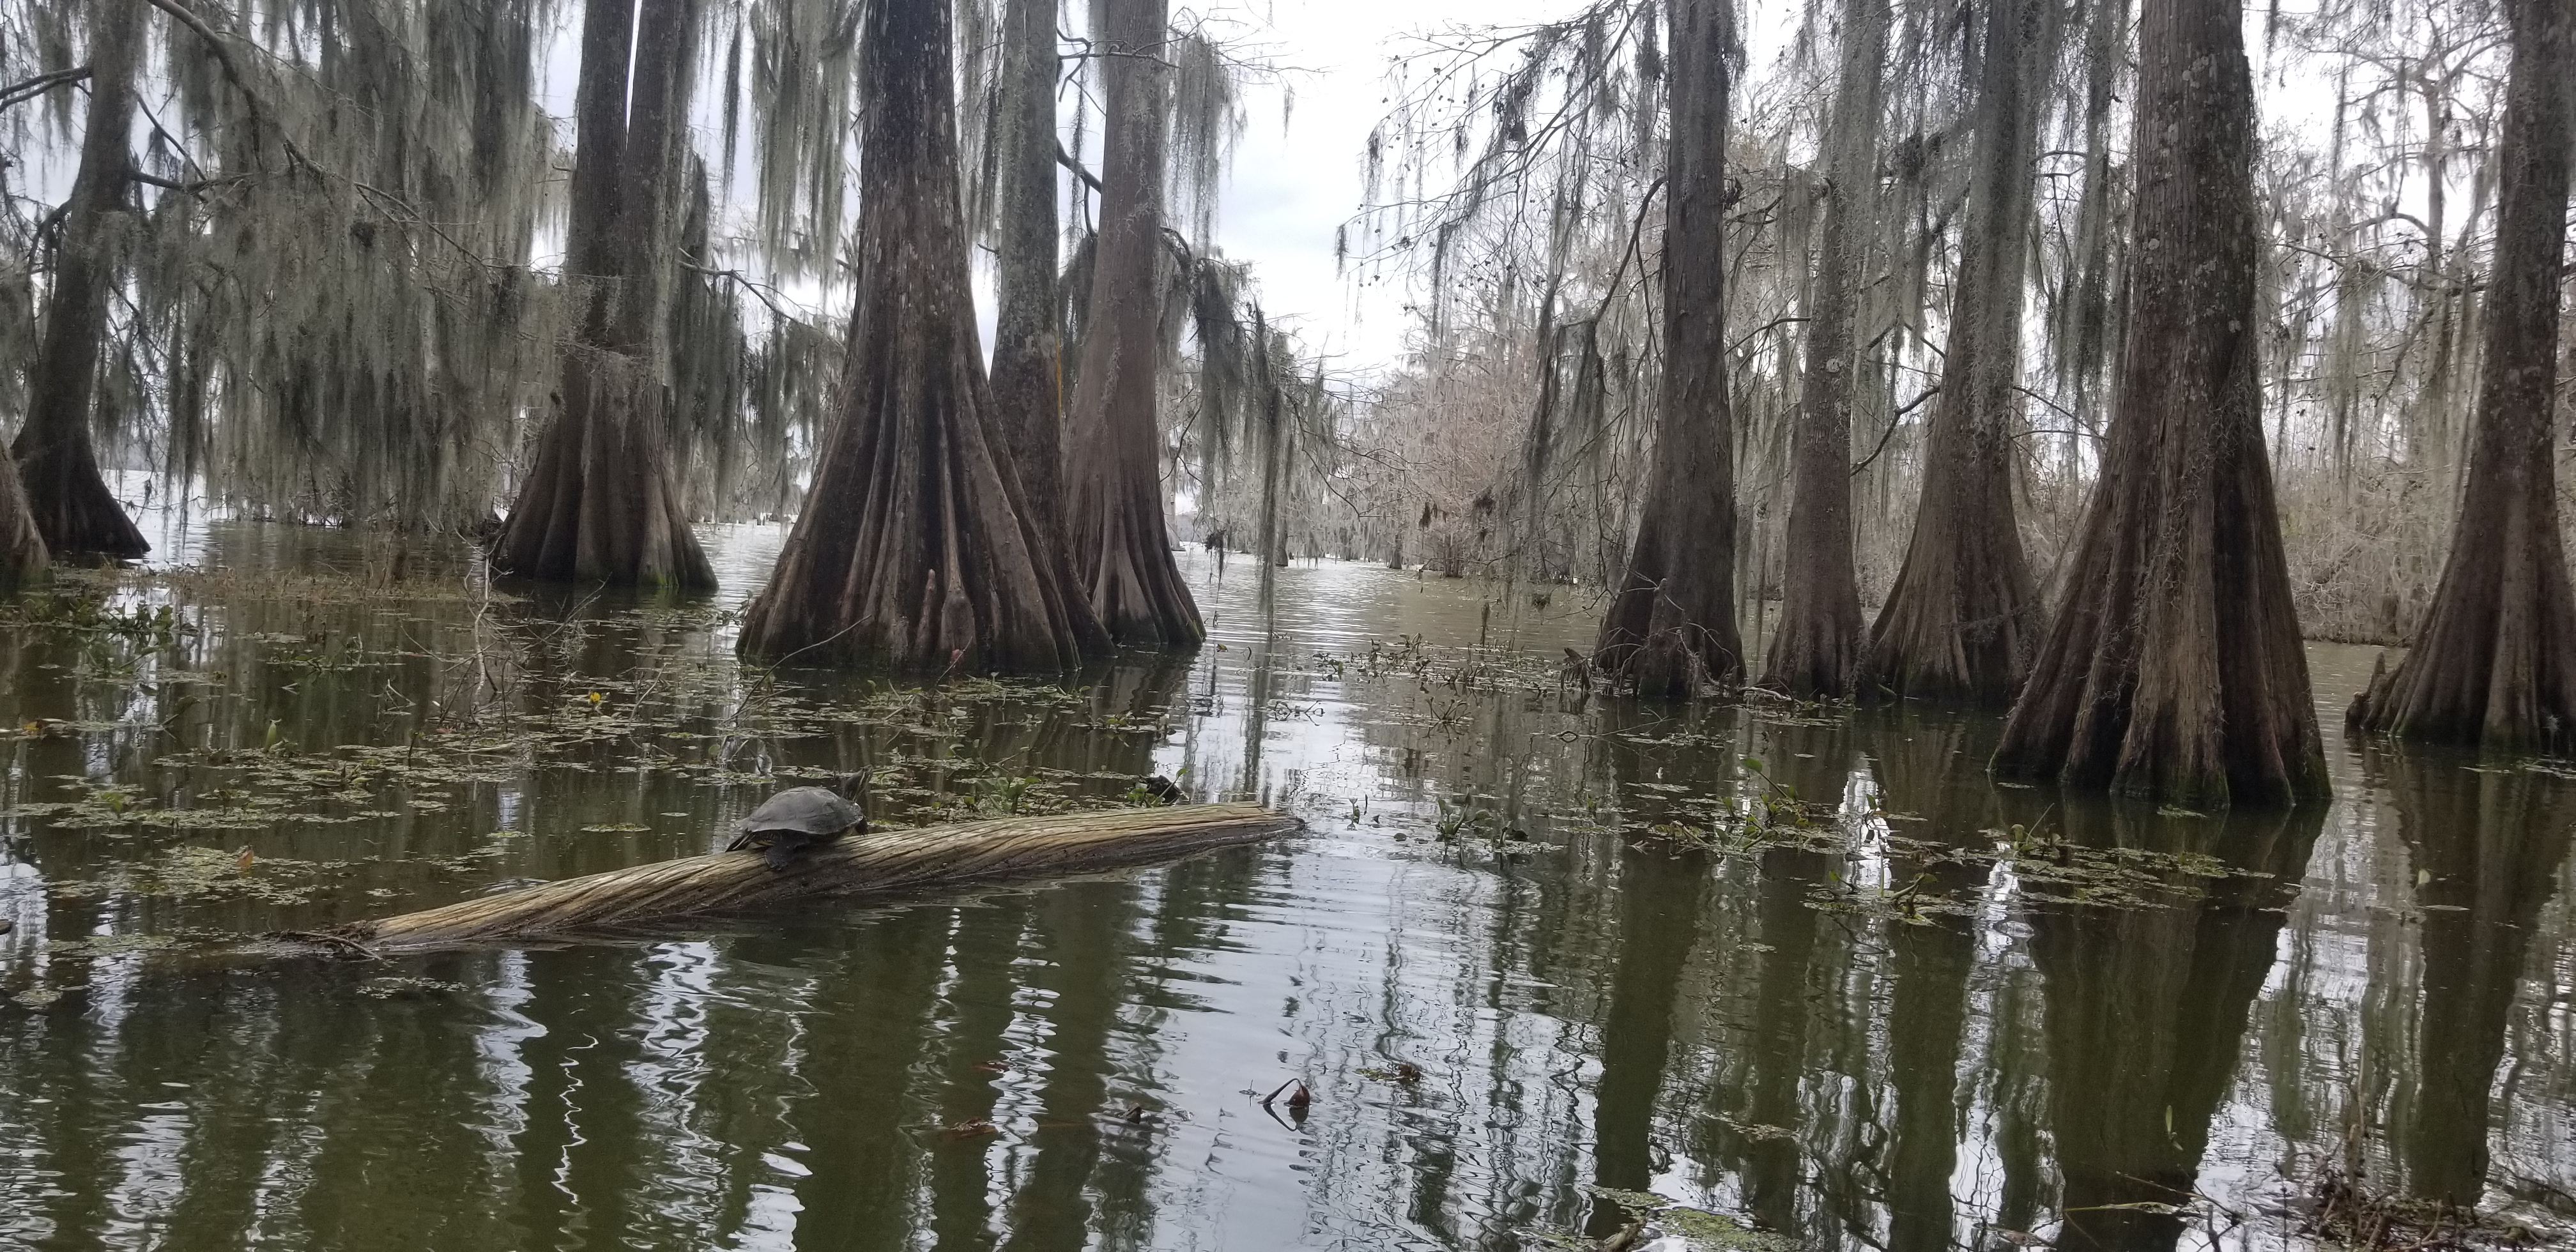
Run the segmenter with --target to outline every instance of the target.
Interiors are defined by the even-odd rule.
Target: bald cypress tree
[[[2194,807],[2288,802],[2324,794],[2328,787],[2302,643],[2294,614],[2260,413],[2255,287],[2259,222],[2251,175],[2255,130],[2252,78],[2242,45],[2240,6],[2225,0],[2150,0],[2142,7],[2133,146],[2136,186],[2125,351],[2101,472],[2072,552],[2059,608],[2010,715],[1993,764],[1999,777],[2058,779],[2073,787],[2131,794]]]
[[[2502,141],[2495,268],[2487,288],[2484,353],[2466,484],[2449,555],[2429,613],[2396,670],[2378,674],[2348,712],[2353,728],[2509,750],[2529,750],[2576,736],[2576,607],[2557,514],[2553,443],[2562,264],[2570,183],[2570,96],[2576,96],[2576,7],[2567,0],[2506,0],[2511,52]]]
[[[850,662],[921,668],[1056,670],[1078,664],[1086,646],[1106,649],[1096,624],[1067,593],[1036,529],[1028,520],[993,411],[971,304],[965,219],[962,210],[949,0],[873,0],[860,31],[863,133],[857,254],[858,284],[837,415],[805,502],[768,584],[749,608],[740,642],[745,653],[810,664]]]
[[[1647,694],[1689,696],[1703,678],[1731,682],[1743,673],[1742,645],[1734,614],[1734,500],[1731,417],[1724,385],[1724,271],[1720,257],[1727,189],[1723,165],[1729,119],[1730,0],[1670,0],[1667,84],[1669,118],[1662,276],[1663,363],[1660,403],[1646,497],[1623,577],[1606,610],[1596,645],[1595,664]]]
[[[137,86],[145,40],[144,5],[138,2],[90,6],[90,94],[77,173],[62,211],[39,350],[30,374],[27,413],[12,447],[27,510],[44,545],[56,554],[84,552],[127,558],[143,556],[151,547],[106,485],[98,463],[90,425],[111,294],[117,281],[116,248],[131,180],[131,133],[138,106]]]
[[[1158,275],[1163,251],[1170,95],[1167,0],[1101,0],[1098,11],[1105,107],[1100,217],[1079,370],[1067,426],[1064,520],[1074,578],[1102,625],[1121,643],[1167,647],[1189,646],[1204,637],[1204,625],[1172,555],[1163,509],[1156,393],[1163,291]]]
[[[1925,449],[1924,477],[1904,564],[1872,628],[1862,667],[1865,685],[1894,694],[2003,705],[2018,691],[2036,644],[2042,605],[2021,542],[2013,497],[2014,435],[2019,424],[2020,335],[2024,304],[2024,256],[2034,203],[2033,152],[2046,44],[2037,0],[2000,0],[1984,10],[1983,62],[1979,69],[1967,206],[1940,384]]]
[[[996,333],[990,372],[996,415],[1005,433],[1031,518],[1044,536],[1060,541],[1062,459],[1063,303],[1058,273],[1058,143],[1054,94],[1058,64],[1055,0],[1004,0],[998,117],[1000,180],[995,240],[998,273]]]
[[[1809,305],[1809,341],[1792,454],[1794,494],[1785,534],[1786,560],[1781,618],[1768,650],[1765,683],[1803,697],[1849,696],[1857,682],[1864,629],[1851,524],[1850,450],[1858,281],[1877,212],[1877,139],[1890,14],[1886,0],[1844,0],[1840,68],[1825,145],[1826,204]]]
[[[583,19],[581,65],[575,103],[578,130],[567,237],[569,279],[580,288],[576,340],[566,353],[556,408],[492,554],[498,567],[536,579],[707,589],[715,585],[713,570],[691,529],[666,448],[670,279],[676,269],[681,177],[688,164],[687,120],[703,0],[640,0],[588,0]]]

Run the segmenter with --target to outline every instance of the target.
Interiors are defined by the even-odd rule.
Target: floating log
[[[1248,802],[1125,809],[964,822],[838,839],[802,855],[783,872],[770,870],[757,851],[726,852],[658,862],[519,889],[412,913],[286,937],[354,952],[395,953],[604,930],[703,914],[745,911],[817,894],[871,894],[1058,877],[1173,859],[1199,851],[1274,837],[1300,828],[1301,821]]]

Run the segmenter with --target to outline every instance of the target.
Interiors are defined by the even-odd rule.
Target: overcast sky
[[[1401,290],[1393,285],[1374,289],[1364,301],[1347,277],[1337,273],[1333,251],[1336,230],[1360,208],[1365,138],[1386,110],[1389,59],[1419,34],[1461,24],[1508,24],[1546,20],[1574,7],[1568,0],[1282,0],[1208,10],[1236,24],[1276,64],[1293,67],[1278,86],[1258,86],[1250,95],[1250,122],[1221,204],[1217,235],[1229,258],[1251,261],[1266,313],[1294,328],[1309,350],[1331,355],[1338,367],[1362,371],[1392,362],[1402,350]],[[1295,96],[1282,127],[1283,92]]]

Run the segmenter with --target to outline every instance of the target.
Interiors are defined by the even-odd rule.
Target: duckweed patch
[[[464,992],[467,988],[460,983],[432,978],[412,976],[384,976],[366,980],[357,986],[358,994],[377,999],[429,999]]]
[[[1633,1225],[1597,1246],[1606,1249],[1640,1248],[1660,1238],[1680,1239],[1691,1252],[1798,1252],[1798,1242],[1780,1235],[1757,1230],[1727,1215],[1682,1205],[1655,1194],[1595,1186],[1583,1188],[1588,1194],[1614,1205],[1632,1216]]]
[[[169,848],[150,858],[120,866],[95,879],[59,879],[48,885],[54,899],[68,901],[120,895],[172,899],[252,900],[275,905],[299,905],[311,900],[324,889],[323,877],[344,870],[344,865],[278,858],[259,858],[246,848],[229,852],[211,847],[189,845]]]
[[[471,578],[419,579],[381,587],[329,571],[249,576],[190,570],[71,570],[39,591],[0,603],[0,622],[43,695],[20,694],[35,718],[0,729],[0,750],[20,753],[0,832],[37,839],[78,866],[46,884],[60,901],[149,898],[307,908],[345,896],[372,911],[428,874],[514,880],[562,876],[575,849],[626,836],[640,854],[675,854],[740,804],[778,786],[864,769],[875,781],[877,819],[890,825],[1112,805],[1142,782],[1141,772],[1034,763],[1031,748],[1071,739],[1142,764],[1168,729],[1182,683],[1107,686],[963,675],[928,684],[782,674],[737,661],[725,636],[735,612],[694,604],[552,605],[492,593]],[[519,797],[580,797],[517,816]],[[617,788],[640,802],[599,803]]]
[[[50,940],[43,946],[47,954],[56,957],[81,959],[115,957],[159,951],[180,946],[181,941],[178,936],[157,934],[120,933],[90,936],[73,940]]]

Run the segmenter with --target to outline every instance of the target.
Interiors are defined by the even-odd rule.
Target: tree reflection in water
[[[2083,845],[2211,856],[2236,874],[2196,883],[2177,878],[2170,885],[2183,899],[2165,908],[2033,910],[2031,949],[2041,976],[2051,1095],[2049,1105],[2064,1225],[2057,1244],[2071,1248],[2163,1248],[2179,1240],[2185,1218],[2151,1206],[2190,1206],[2213,1117],[2236,1075],[2249,1010],[2271,967],[2287,904],[2322,826],[2324,806],[2312,805],[2284,812],[2171,817],[2138,807],[2068,803],[2064,805],[2067,836]]]
[[[2548,985],[2550,971],[2528,969],[2543,910],[2555,893],[2576,822],[2576,786],[2561,778],[2521,769],[2473,765],[2447,753],[2374,747],[2365,752],[2365,772],[2383,790],[2414,873],[2420,989],[2408,1028],[2382,1040],[2374,1064],[2390,1076],[2393,1095],[2381,1119],[2395,1152],[2398,1178],[2411,1196],[2463,1207],[2479,1203],[2490,1172],[2489,1130],[2500,1063],[2505,1061],[2513,1008],[2526,985]]]
[[[1994,718],[1923,710],[1647,705],[1558,689],[1550,657],[1589,634],[1583,611],[1486,616],[1472,587],[1335,564],[1279,570],[1279,637],[1192,557],[1222,651],[1073,675],[1052,694],[736,671],[713,618],[640,602],[344,601],[231,584],[147,589],[180,609],[166,640],[0,620],[0,726],[63,719],[11,738],[0,828],[0,1137],[0,1247],[1520,1248],[1547,1231],[1608,1233],[1628,1218],[1595,1190],[1646,1191],[1776,1228],[1807,1248],[1936,1252],[2036,1232],[2067,1248],[2277,1247],[2295,1234],[2274,1169],[2339,1162],[2353,1125],[2371,1184],[2543,1221],[2567,1177],[2576,1088],[2563,989],[2576,983],[2567,883],[2576,783],[2514,763],[2348,744],[2332,807],[2198,818],[1987,784]],[[380,966],[211,962],[185,946],[196,933],[300,925],[706,848],[786,770],[876,770],[886,820],[1016,802],[1107,802],[1147,773],[1177,774],[1196,795],[1264,794],[1307,817],[1305,836],[1138,873],[1025,890],[812,908],[578,945],[467,952]],[[104,791],[146,810],[212,804],[242,760],[350,760],[339,744],[435,745],[434,708],[556,719],[591,692],[668,710],[671,736],[648,724],[382,783],[339,820],[178,831],[98,816]],[[2017,824],[2040,871],[2083,850],[2131,849],[2139,904],[1993,862]],[[1742,847],[1718,804],[1791,788],[1822,816],[1786,841]],[[199,545],[249,569],[329,555],[332,535],[235,526]],[[175,850],[229,856],[248,845],[256,864],[197,897],[152,890],[143,875]],[[1483,631],[1527,650],[1539,681],[1496,682],[1509,654],[1466,647]],[[1258,1094],[1293,1078],[1316,1091],[1303,1117],[1265,1115]],[[2320,647],[2321,690],[2359,680],[2351,655]],[[818,712],[784,732],[757,726],[791,698]],[[719,542],[718,568],[749,580],[761,563]]]

